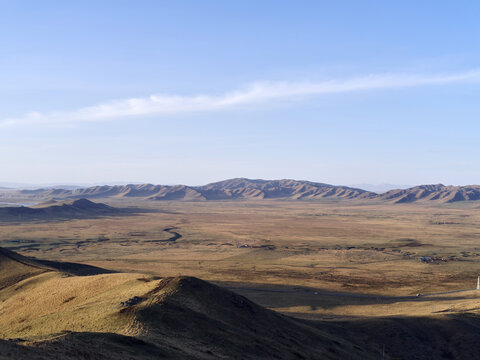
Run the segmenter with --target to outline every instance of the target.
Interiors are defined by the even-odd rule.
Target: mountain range
[[[32,190],[28,189],[4,192],[0,195],[0,199],[10,199],[17,198],[35,200],[39,201],[52,199],[137,198],[156,201],[167,200],[201,200],[206,201],[244,199],[268,199],[303,200],[328,199],[337,200],[369,200],[394,203],[430,202],[449,203],[460,201],[480,200],[480,185],[458,186],[446,186],[442,184],[417,186],[405,189],[395,189],[380,194],[358,188],[305,181],[287,179],[277,180],[264,180],[256,179],[236,178],[200,186],[137,184],[95,186],[75,189],[45,188]]]

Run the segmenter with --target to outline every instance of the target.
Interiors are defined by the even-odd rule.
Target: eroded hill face
[[[410,203],[420,201],[430,201],[440,203],[450,203],[460,201],[480,200],[480,185],[464,186],[423,185],[405,189],[392,190],[385,193],[379,194],[356,188],[304,181],[286,179],[282,180],[256,180],[241,178],[237,178],[199,186],[174,185],[170,186],[149,184],[108,186],[97,186],[80,189],[45,189],[10,191],[0,194],[1,199],[18,198],[40,201],[54,199],[134,198],[144,200],[152,200],[156,201],[167,200],[171,201],[182,200],[190,201],[195,200],[207,200],[264,199],[305,200],[311,199],[354,200],[368,200],[395,203]]]
[[[147,184],[137,185],[109,186],[99,186],[82,189],[70,190],[49,189],[29,190],[21,190],[14,193],[10,192],[4,196],[20,196],[33,199],[101,198],[116,197],[114,198],[131,197],[140,198],[148,200],[216,200],[239,199],[319,199],[324,198],[341,199],[372,198],[375,194],[364,190],[346,187],[304,181],[288,180],[265,180],[233,179],[196,187],[181,185],[168,186]]]
[[[417,186],[412,188],[399,190],[392,190],[378,196],[379,199],[395,203],[410,203],[420,201],[432,201],[442,203],[451,203],[461,201],[467,201],[480,200],[480,186],[476,185],[468,186],[447,186],[440,184],[435,185],[427,185]]]

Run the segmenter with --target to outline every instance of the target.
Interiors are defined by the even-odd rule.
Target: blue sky
[[[136,182],[201,184],[232,177],[305,179],[336,184],[380,183],[409,184],[431,183],[460,184],[480,183],[480,107],[478,103],[480,87],[480,5],[472,1],[167,1],[0,1],[0,181],[30,183],[85,183]]]

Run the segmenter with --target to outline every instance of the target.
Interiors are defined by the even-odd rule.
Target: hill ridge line
[[[284,179],[276,180],[271,180],[240,178],[234,178],[198,186],[193,186],[180,184],[172,185],[148,184],[101,185],[76,189],[67,189],[53,188],[17,190],[0,193],[0,199],[19,197],[44,200],[49,199],[66,199],[122,198],[142,198],[146,200],[221,200],[244,199],[284,199],[297,200],[320,199],[337,199],[350,200],[359,199],[374,200],[399,204],[426,201],[434,201],[442,203],[448,203],[460,201],[480,200],[480,185],[472,185],[460,186],[437,184],[429,184],[419,185],[405,189],[395,189],[382,193],[377,193],[359,188],[341,185],[335,185],[305,180]]]

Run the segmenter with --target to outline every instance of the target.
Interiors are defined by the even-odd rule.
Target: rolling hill
[[[30,359],[33,353],[39,358],[75,358],[121,359],[183,358],[196,359],[234,358],[241,359],[334,359],[338,358],[363,359],[375,358],[367,350],[345,339],[335,337],[307,322],[293,319],[268,310],[233,292],[193,277],[156,278],[139,274],[99,274],[87,276],[79,276],[40,266],[34,261],[2,249],[0,258],[0,283],[5,284],[0,290],[0,338],[10,342],[0,341],[0,359],[9,351],[17,355],[5,358]]]
[[[120,210],[101,203],[96,203],[86,199],[78,199],[74,200],[59,202],[52,200],[31,207],[21,206],[0,207],[0,220],[14,220],[37,219],[79,218],[85,218],[118,214]]]
[[[431,314],[424,317],[381,317],[319,321],[308,321],[288,317],[262,307],[242,296],[223,288],[193,277],[183,276],[164,278],[132,273],[107,273],[101,268],[87,276],[80,276],[43,265],[37,261],[0,248],[0,355],[0,359],[36,359],[178,359],[378,359],[385,348],[385,359],[474,359],[480,350],[480,323],[477,313],[479,300],[471,299],[471,313]]]

